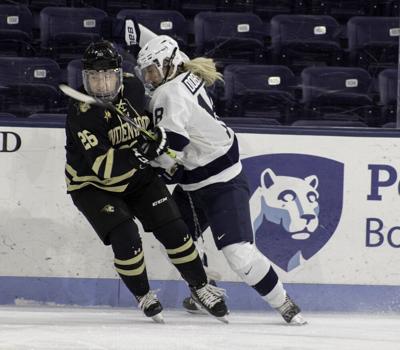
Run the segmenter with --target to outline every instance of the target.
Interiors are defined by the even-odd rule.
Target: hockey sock
[[[144,258],[144,254],[141,241],[136,224],[131,220],[127,220],[110,231],[109,237],[115,257],[114,262],[115,268],[122,280],[130,291],[136,296],[142,296],[148,293],[149,289],[149,285]]]
[[[248,242],[242,242],[226,246],[222,250],[230,266],[242,279],[246,283],[257,291],[263,299],[269,303],[271,307],[275,308],[280,306],[284,303],[286,296],[286,292],[275,271],[271,265],[270,261],[257,249],[255,245]]]
[[[154,231],[155,236],[164,246],[171,262],[178,269],[184,280],[190,285],[188,286],[197,287],[207,283],[207,277],[197,250],[190,235],[186,225],[181,218],[177,220],[173,221]]]

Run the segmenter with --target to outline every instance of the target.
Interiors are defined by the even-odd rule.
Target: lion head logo
[[[342,211],[343,201],[343,184],[344,164],[334,160],[322,157],[300,154],[268,154],[243,159],[244,170],[249,181],[251,197],[250,202],[251,217],[254,230],[256,245],[273,263],[286,271],[290,271],[301,265],[321,250],[333,235],[339,223]]]
[[[271,168],[267,168],[262,173],[260,177],[260,185],[253,194],[250,200],[251,206],[256,209],[252,211],[252,219],[255,231],[262,222],[263,218],[273,223],[282,225],[285,230],[290,233],[292,238],[301,240],[308,239],[311,233],[315,232],[319,224],[318,213],[319,215],[319,205],[318,200],[319,194],[317,190],[318,184],[318,176],[312,175],[303,178],[299,178],[291,176],[277,176]]]

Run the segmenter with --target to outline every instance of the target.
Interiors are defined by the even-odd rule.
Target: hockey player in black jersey
[[[66,122],[66,165],[65,170],[67,189],[75,205],[87,219],[105,245],[111,245],[115,256],[114,263],[117,272],[127,287],[136,298],[145,315],[153,318],[157,323],[162,321],[162,307],[155,293],[150,290],[144,258],[142,243],[134,217],[140,221],[146,231],[151,231],[164,246],[170,260],[178,270],[189,286],[195,299],[213,316],[223,319],[227,312],[222,290],[207,283],[207,278],[198,253],[187,228],[176,205],[164,183],[158,178],[153,169],[148,163],[165,152],[167,147],[165,132],[161,127],[152,128],[150,120],[144,113],[144,87],[140,80],[133,75],[123,74],[121,66],[121,57],[111,43],[104,41],[90,44],[85,53],[83,59],[83,72],[84,92],[105,102],[112,103],[114,107],[143,128],[154,132],[157,140],[150,140],[131,124],[120,118],[115,111],[77,101],[71,101]]]

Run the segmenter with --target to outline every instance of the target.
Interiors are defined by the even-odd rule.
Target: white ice
[[[190,315],[181,310],[164,310],[165,324],[156,324],[146,318],[137,309],[105,308],[82,308],[19,306],[1,306],[0,311],[0,350],[129,350],[166,349],[183,350],[197,349],[204,350],[225,349],[234,350],[238,349],[297,350],[308,349],[331,350],[367,350],[371,349],[388,350],[400,350],[400,315],[392,315],[304,313],[310,323],[306,326],[295,327],[284,324],[279,315],[271,312],[259,313],[232,312],[229,316],[230,323],[226,325],[210,317]]]

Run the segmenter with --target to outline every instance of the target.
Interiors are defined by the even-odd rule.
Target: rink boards
[[[281,127],[260,130],[238,129],[241,157],[250,185],[252,219],[257,246],[273,263],[289,291],[306,310],[353,310],[400,311],[400,254],[399,190],[400,172],[400,140],[396,131],[363,131],[348,129],[293,129]],[[0,127],[0,304],[39,302],[61,304],[94,305],[130,305],[132,301],[128,293],[120,283],[113,268],[111,250],[103,246],[83,217],[78,212],[67,195],[64,181],[65,143],[64,129],[36,123],[36,127],[7,124]],[[151,234],[143,234],[146,264],[153,287],[162,289],[159,293],[166,306],[177,307],[188,291],[176,272],[166,259],[163,250]],[[254,292],[239,282],[214,246],[210,233],[206,231],[204,246],[208,254],[210,265],[222,278],[230,296],[229,301],[231,308],[256,309],[264,307]]]

